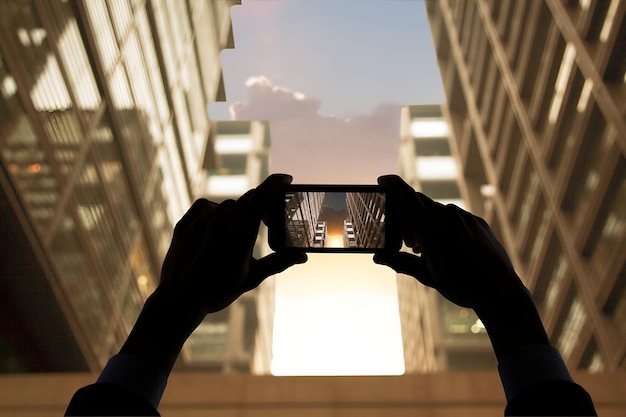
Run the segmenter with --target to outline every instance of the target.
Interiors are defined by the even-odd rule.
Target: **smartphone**
[[[400,249],[402,240],[396,212],[382,187],[375,185],[313,185],[291,184],[272,205],[268,217],[269,246],[275,251],[302,250],[309,252],[369,252],[396,251]]]

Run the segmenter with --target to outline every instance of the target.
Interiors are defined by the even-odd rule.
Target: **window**
[[[508,113],[509,117],[511,120],[512,125],[510,134],[508,138],[508,147],[504,148],[500,158],[500,164],[501,175],[500,188],[505,197],[508,192],[513,178],[513,173],[519,153],[520,146],[523,140],[519,126],[512,113]]]
[[[573,301],[570,307],[557,343],[557,347],[565,359],[569,358],[575,345],[578,341],[580,332],[586,321],[587,315],[583,304],[580,297],[576,296]]]
[[[118,58],[119,52],[109,14],[104,0],[93,0],[85,3],[90,22],[94,32],[99,34],[95,37],[97,44],[98,52],[102,61],[104,69],[107,74],[111,72]]]
[[[531,220],[527,238],[526,238],[522,254],[522,258],[532,264],[538,255],[538,252],[545,240],[550,224],[551,213],[549,208],[547,207],[545,199],[542,193],[539,193],[533,216]]]
[[[419,156],[434,156],[451,155],[451,152],[448,140],[444,138],[441,139],[437,138],[419,138],[414,141],[415,145],[415,153]]]
[[[536,90],[537,93],[541,95],[541,99],[537,114],[536,127],[538,131],[542,131],[545,129],[549,114],[553,105],[555,90],[554,86],[556,85],[557,77],[561,71],[562,64],[565,57],[566,42],[559,33],[554,50],[552,64],[556,62],[557,59],[561,58],[561,66],[557,65],[550,65],[546,67],[550,69],[549,70],[544,90]]]
[[[595,337],[592,336],[579,363],[578,368],[592,373],[602,371],[604,368],[604,362],[601,354],[599,350],[596,342]]]
[[[459,174],[456,160],[451,156],[429,156],[427,157],[418,157],[416,160],[416,172],[420,181],[429,180],[452,180],[458,178]]]
[[[602,137],[605,133],[608,127],[606,122],[599,108],[595,104],[585,132],[584,133],[576,159],[562,204],[563,210],[571,210],[576,207],[578,200],[581,196],[581,190],[588,187],[596,188],[592,185],[598,181],[585,181],[588,177],[590,165],[595,158],[603,142]],[[592,189],[586,191],[593,191]]]
[[[247,171],[247,166],[248,154],[224,154],[219,157],[221,162],[220,167],[219,174],[224,175],[245,175]]]
[[[556,232],[552,231],[547,245],[533,291],[533,295],[538,306],[542,306],[546,308],[551,307],[553,300],[546,301],[549,297],[546,295],[553,290],[549,289],[554,284],[553,281],[556,278],[555,271],[562,267],[558,265],[564,262],[566,267],[566,260],[562,252],[562,247]],[[560,289],[560,285],[557,285],[556,289]],[[565,275],[561,275],[561,278]]]
[[[624,262],[608,297],[602,309],[603,313],[608,316],[614,316],[617,310],[619,309],[618,306],[626,307],[626,262]]]
[[[559,108],[554,110],[554,114],[550,116],[556,118],[550,123],[556,123],[551,131],[555,132],[551,151],[548,159],[548,163],[551,168],[559,169],[560,166],[570,166],[567,164],[561,164],[562,159],[568,155],[576,152],[576,147],[580,140],[581,121],[585,119],[580,113],[579,108],[580,99],[585,82],[584,78],[577,66],[572,76],[568,83],[569,87],[561,93],[561,98],[557,99],[555,94],[555,99],[554,104],[559,101]]]
[[[52,5],[46,3],[46,11],[49,15],[52,28],[60,34],[57,44],[60,60],[66,73],[76,101],[76,107],[80,110],[88,110],[80,113],[86,117],[90,117],[100,104],[101,98],[89,60],[79,27],[75,19],[71,4],[67,2],[59,2]]]
[[[583,250],[584,256],[590,256],[594,255],[599,260],[609,256],[613,253],[625,231],[626,225],[626,181],[623,176],[626,172],[626,160],[621,156],[614,171],[609,184],[604,194],[602,202],[598,211],[598,215],[594,222],[587,241]]]
[[[611,52],[604,75],[604,80],[609,83],[612,82],[623,83],[626,75],[626,57],[624,53],[624,46],[626,42],[626,13],[621,22],[614,46]]]
[[[92,159],[88,158],[81,169],[73,193],[73,199],[78,220],[89,241],[87,244],[92,247],[93,252],[103,270],[104,276],[113,293],[118,291],[128,277],[123,274],[127,259],[126,247],[121,242],[129,242],[129,239],[125,239],[120,235],[111,209],[97,169]]]
[[[448,125],[446,121],[442,119],[426,119],[420,118],[412,121],[410,127],[411,134],[416,138],[424,138],[447,137],[449,133]]]
[[[103,317],[109,317],[112,313],[111,308],[107,301],[106,296],[93,271],[88,265],[88,261],[85,251],[84,243],[78,237],[74,221],[67,211],[62,216],[58,227],[51,241],[50,250],[53,255],[51,258],[57,271],[62,286],[75,311],[81,327],[92,345],[97,346],[104,335],[102,331]]]
[[[441,199],[451,199],[460,198],[460,194],[458,186],[456,181],[422,181],[421,184],[421,189],[424,194],[431,198],[436,200]]]
[[[553,22],[550,11],[545,2],[541,2],[540,9],[537,19],[537,24],[534,32],[530,49],[531,53],[530,56],[542,58],[550,30],[551,26]],[[537,85],[536,81],[541,68],[545,63],[544,59],[527,59],[528,61],[520,93],[521,97],[526,100],[530,99]]]
[[[30,121],[27,117],[19,97],[16,93],[17,88],[12,76],[8,71],[2,56],[0,54],[0,79],[4,80],[4,87],[3,94],[0,99],[0,159],[8,174],[12,183],[24,201],[29,215],[40,232],[45,232],[54,213],[54,208],[60,195],[60,187],[56,176]],[[61,164],[73,162],[74,155],[73,150],[67,149],[67,153],[56,153],[57,158],[62,158]]]

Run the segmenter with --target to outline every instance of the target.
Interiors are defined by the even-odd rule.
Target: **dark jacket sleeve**
[[[562,380],[556,380],[554,381],[547,381],[528,387],[513,398],[508,403],[505,410],[505,416],[597,416],[597,414],[590,395],[580,386],[574,382]]]
[[[65,416],[160,416],[157,410],[147,401],[132,391],[120,385],[109,383],[97,383],[82,388],[77,391],[72,398],[66,411]]]

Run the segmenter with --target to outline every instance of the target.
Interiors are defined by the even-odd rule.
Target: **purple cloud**
[[[308,97],[302,93],[274,85],[266,77],[250,77],[246,83],[248,96],[246,103],[236,102],[230,106],[231,115],[234,120],[269,120],[272,142],[270,168],[272,172],[284,172],[294,175],[294,183],[339,183],[374,184],[379,175],[396,172],[397,168],[397,146],[399,135],[400,105],[381,105],[370,113],[349,118],[339,118],[320,114],[320,100]]]

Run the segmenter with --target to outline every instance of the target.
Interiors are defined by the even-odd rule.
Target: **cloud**
[[[292,174],[296,183],[340,183],[373,184],[379,175],[397,172],[397,145],[399,136],[400,106],[385,104],[381,105],[368,114],[353,115],[349,118],[339,118],[320,114],[320,101],[297,91],[275,85],[263,75],[247,79],[247,102],[235,102],[230,107],[231,117],[236,120],[269,120],[272,142],[270,168],[272,172],[283,172]]]

